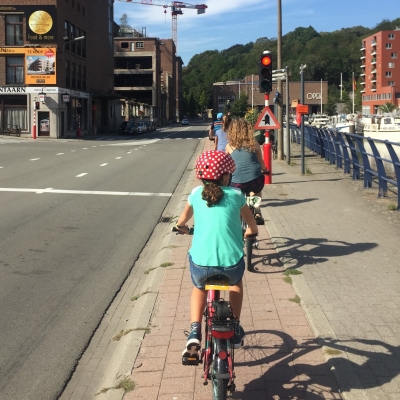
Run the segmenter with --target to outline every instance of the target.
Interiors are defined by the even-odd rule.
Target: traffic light
[[[35,110],[39,110],[40,108],[40,103],[41,102],[37,101],[35,103]]]
[[[272,89],[272,56],[270,51],[264,51],[260,58],[259,63],[259,87],[260,93],[270,93]]]

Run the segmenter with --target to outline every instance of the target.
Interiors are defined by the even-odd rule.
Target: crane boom
[[[152,5],[161,6],[164,8],[171,8],[172,22],[172,38],[174,42],[177,50],[177,15],[183,15],[182,9],[197,9],[197,14],[201,14],[205,13],[206,8],[208,8],[206,4],[191,4],[178,1],[172,1],[168,2],[164,0],[115,0],[121,2],[134,3],[148,5]]]

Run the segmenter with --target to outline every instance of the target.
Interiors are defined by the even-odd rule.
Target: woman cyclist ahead
[[[239,320],[242,306],[243,296],[242,278],[245,270],[241,224],[241,216],[249,226],[245,233],[245,237],[259,233],[253,216],[246,203],[244,195],[238,190],[229,186],[231,179],[231,175],[235,170],[235,164],[231,156],[223,151],[212,150],[201,153],[196,163],[196,177],[202,181],[204,185],[194,188],[188,198],[188,202],[177,223],[177,228],[187,235],[188,231],[186,224],[194,215],[195,229],[191,247],[189,251],[190,274],[194,285],[191,297],[191,330],[182,357],[198,357],[201,340],[201,325],[202,317],[206,304],[207,293],[205,289],[206,280],[210,277],[223,274],[229,278],[230,289],[229,298],[234,316]],[[244,334],[243,329],[240,325],[239,333],[233,337],[232,342],[235,347],[240,347]]]

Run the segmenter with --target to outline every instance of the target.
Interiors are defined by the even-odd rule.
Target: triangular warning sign
[[[269,107],[270,106],[265,106],[265,107],[261,113],[254,127],[255,130],[260,129],[271,130],[280,128],[280,125],[276,118]]]

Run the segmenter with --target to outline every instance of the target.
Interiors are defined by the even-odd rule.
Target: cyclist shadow
[[[267,330],[247,331],[243,348],[235,353],[235,369],[237,377],[237,390],[231,398],[236,399],[267,399],[273,398],[288,399],[292,398],[305,399],[313,399],[326,398],[325,393],[339,392],[329,366],[326,362],[306,361],[314,359],[312,352],[321,352],[321,348],[316,339],[308,338],[299,343],[289,335],[281,331]],[[249,381],[248,376],[254,377],[259,372],[259,376]],[[254,372],[250,373],[249,367],[253,367]],[[240,382],[242,378],[244,383]]]

